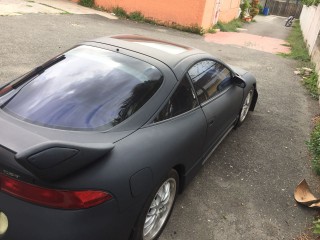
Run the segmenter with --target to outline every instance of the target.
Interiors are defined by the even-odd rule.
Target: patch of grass
[[[310,94],[313,98],[317,100],[319,99],[318,84],[318,75],[314,69],[313,72],[309,75],[311,76],[305,77],[303,79],[303,85],[309,90]]]
[[[289,36],[287,40],[290,45],[291,49],[291,53],[285,54],[280,54],[283,56],[287,57],[304,62],[310,62],[310,57],[307,50],[304,40],[300,26],[300,24],[298,20],[296,20],[293,25]]]
[[[130,13],[129,13],[128,17],[129,19],[134,21],[141,22],[145,20],[144,15],[139,11],[135,11]]]
[[[178,30],[192,33],[196,34],[203,35],[205,32],[203,28],[195,24],[193,25],[185,26],[174,23],[168,24],[169,25],[165,24],[164,26],[167,26]]]
[[[210,28],[209,29],[208,28],[207,33],[216,33],[217,31],[218,30],[213,27]]]
[[[117,17],[122,18],[127,18],[128,16],[127,12],[121,7],[117,6],[118,7],[113,8],[112,11]]]
[[[319,175],[320,175],[320,123],[317,123],[314,129],[311,134],[310,139],[307,143],[308,148],[311,154],[312,160],[312,166],[315,172]]]
[[[288,47],[291,47],[291,45],[287,43],[283,43],[285,44],[280,44],[280,45]]]
[[[315,99],[319,99],[318,84],[318,77],[319,77],[315,70],[308,52],[301,29],[300,24],[298,20],[296,20],[293,24],[292,29],[287,39],[288,43],[291,48],[291,52],[287,54],[282,53],[278,55],[285,57],[297,60],[299,61],[299,65],[306,67],[313,68],[313,70],[310,75],[303,77],[303,84],[308,90],[311,96]],[[319,173],[320,175],[320,170]]]
[[[150,18],[144,18],[144,22],[151,24],[156,25],[157,23],[154,19]]]
[[[79,2],[79,6],[80,5],[87,7],[91,7],[90,8],[94,6],[95,4],[94,0],[80,0]]]
[[[320,219],[315,219],[317,220],[313,221],[314,226],[313,229],[313,233],[316,234],[320,234]]]
[[[237,30],[237,28],[241,28],[243,26],[243,22],[239,19],[235,19],[227,23],[223,23],[219,21],[218,22],[214,27],[214,28],[218,28],[221,30],[219,31],[226,32],[236,32]]]

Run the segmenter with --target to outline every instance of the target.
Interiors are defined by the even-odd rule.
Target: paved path
[[[285,18],[277,16],[261,16],[259,15],[255,17],[256,22],[250,23],[244,25],[244,32],[220,32],[213,34],[206,34],[205,41],[228,45],[234,45],[242,47],[249,48],[257,50],[276,54],[277,53],[290,53],[290,48],[284,45],[288,45],[285,40],[287,37],[291,28],[285,28],[284,23]]]
[[[116,19],[118,18],[109,13],[101,11],[99,11],[89,8],[81,6],[71,1],[67,0],[0,0],[0,16],[13,15],[19,15],[32,13],[55,14],[95,14],[100,15],[109,19]]]
[[[208,42],[212,42],[220,44],[234,45],[266,52],[275,53],[286,53],[290,52],[290,48],[286,46],[285,39],[290,29],[283,26],[284,18],[275,16],[258,16],[255,17],[256,23],[245,24],[246,32],[235,33],[231,32],[221,32],[213,34],[206,34],[204,38]],[[0,0],[0,15],[18,15],[32,13],[59,14],[96,14],[111,19],[116,19],[118,18],[109,13],[88,8],[79,5],[69,0]]]

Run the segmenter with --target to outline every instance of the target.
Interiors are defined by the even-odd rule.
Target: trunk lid
[[[132,133],[134,131],[110,132],[81,132],[61,130],[47,128],[27,123],[17,119],[1,111],[0,112],[0,171],[5,174],[19,179],[20,178],[31,180],[37,178],[47,181],[55,181],[63,178],[79,169],[91,164],[105,156],[114,148],[114,143]]]

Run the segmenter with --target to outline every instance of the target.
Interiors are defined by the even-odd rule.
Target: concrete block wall
[[[304,6],[300,16],[300,22],[302,31],[309,50],[310,55],[311,54],[315,45],[320,29],[320,5],[316,6],[309,6],[311,7]]]
[[[300,16],[300,23],[304,38],[305,41],[307,45],[312,61],[315,63],[316,67],[316,71],[318,71],[318,75],[320,76],[320,5],[316,6],[309,6],[311,7],[304,6]],[[318,82],[319,94],[320,92],[320,83],[318,78]]]

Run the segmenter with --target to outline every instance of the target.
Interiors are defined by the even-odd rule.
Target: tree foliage
[[[318,6],[316,5],[320,4],[320,0],[301,0],[301,3],[304,5],[309,6],[313,6],[311,5]]]

